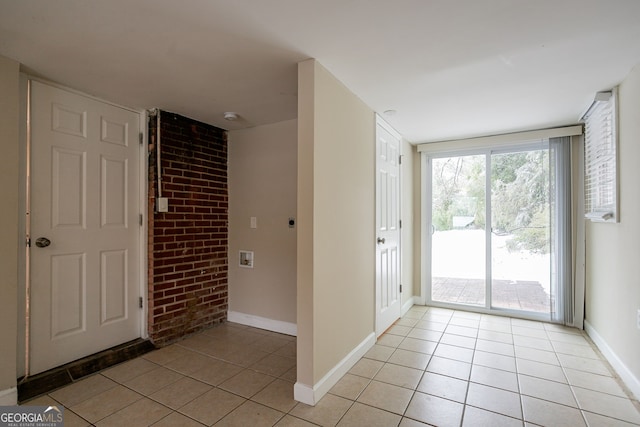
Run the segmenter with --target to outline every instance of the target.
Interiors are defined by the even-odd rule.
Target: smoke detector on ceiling
[[[224,117],[225,120],[230,121],[234,121],[238,119],[238,114],[234,112],[225,112],[223,117]]]

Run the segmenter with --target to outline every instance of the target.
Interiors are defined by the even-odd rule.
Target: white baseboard
[[[368,350],[372,348],[376,341],[375,333],[372,332],[356,347],[321,379],[316,384],[312,386],[298,382],[294,386],[294,399],[308,405],[314,406],[361,358]]]
[[[420,297],[413,296],[407,300],[402,307],[401,312],[401,316],[403,316],[415,305],[424,305],[420,298]]]
[[[297,324],[286,322],[262,317],[238,312],[232,311],[228,311],[227,316],[228,321],[267,330],[293,336],[297,336]]]
[[[18,397],[17,387],[13,387],[5,390],[0,390],[0,406],[10,406],[17,405]]]
[[[632,393],[636,399],[640,399],[640,381],[627,367],[624,363],[615,353],[603,338],[599,334],[588,321],[584,320],[585,331],[608,361],[622,380]]]
[[[413,300],[414,305],[422,305],[422,306],[426,305],[426,301],[424,297],[419,296],[415,296],[414,295]]]
[[[304,403],[308,405],[315,406],[315,405],[319,399],[316,399],[315,392],[313,387],[299,382],[294,383],[294,399],[300,402]]]

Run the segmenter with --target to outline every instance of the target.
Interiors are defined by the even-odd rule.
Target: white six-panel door
[[[31,236],[30,259],[31,294],[30,361],[32,375],[139,337],[141,320],[139,276],[139,134],[140,114],[38,82],[33,80],[31,94]]]
[[[382,120],[378,118],[376,128],[376,336],[380,335],[394,323],[401,316],[400,271],[400,166],[399,162],[401,137]]]

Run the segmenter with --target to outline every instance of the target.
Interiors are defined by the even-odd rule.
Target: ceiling
[[[114,102],[137,108],[158,107],[230,130],[292,119],[297,115],[297,63],[310,57],[316,59],[375,111],[382,114],[402,135],[413,143],[478,136],[574,124],[592,101],[595,92],[617,86],[640,60],[640,0],[629,0],[150,0],[0,0],[0,54],[21,62],[25,71]],[[240,117],[235,123],[223,120],[223,112],[236,111]],[[396,110],[394,115],[383,114],[386,110]]]

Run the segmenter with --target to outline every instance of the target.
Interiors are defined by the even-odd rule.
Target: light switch
[[[253,229],[257,229],[257,217],[251,217],[250,220],[250,228]]]

